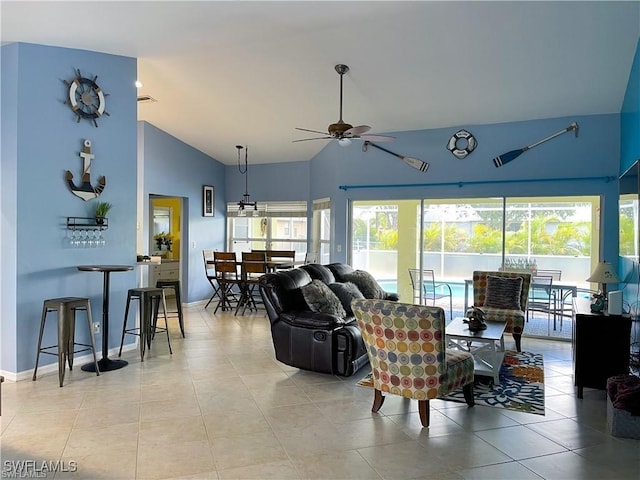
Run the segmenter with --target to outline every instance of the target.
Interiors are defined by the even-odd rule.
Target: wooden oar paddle
[[[528,150],[552,139],[569,131],[575,131],[575,136],[578,137],[578,124],[574,122],[570,125],[564,129],[545,138],[533,144],[524,147],[520,149],[510,151],[499,156],[494,158],[493,161],[496,167],[500,167],[505,164],[510,162]]]

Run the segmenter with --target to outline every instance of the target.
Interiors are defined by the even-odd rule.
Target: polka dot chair
[[[424,427],[429,427],[429,400],[442,397],[462,386],[467,405],[473,406],[474,361],[469,353],[446,348],[445,331],[445,315],[442,307],[417,305],[373,299],[358,299],[352,301],[352,308],[366,347],[371,366],[374,391],[373,413],[378,412],[384,401],[384,395],[391,394],[418,400],[418,408],[421,422]]]

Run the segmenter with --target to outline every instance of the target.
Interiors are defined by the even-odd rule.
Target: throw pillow
[[[353,316],[353,312],[351,306],[351,301],[354,299],[362,299],[365,297],[354,283],[349,282],[343,283],[337,282],[327,285],[331,290],[339,299],[347,315]]]
[[[342,275],[345,282],[350,282],[355,284],[366,299],[383,299],[386,297],[386,293],[370,273],[360,270],[355,270],[354,272]]]
[[[523,281],[522,277],[516,277],[510,278],[506,277],[488,276],[484,306],[493,308],[521,310],[521,301],[522,285]]]
[[[342,317],[346,316],[346,313],[339,298],[330,290],[328,286],[321,281],[316,279],[301,288],[302,294],[309,307],[312,312],[334,314]]]

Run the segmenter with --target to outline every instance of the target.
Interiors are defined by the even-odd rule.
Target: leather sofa
[[[265,274],[259,279],[259,288],[271,326],[272,338],[277,360],[288,365],[306,370],[343,376],[351,376],[368,362],[367,352],[355,319],[352,313],[342,316],[337,314],[312,311],[303,294],[303,288],[318,279],[326,285],[346,282],[355,271],[350,265],[335,263],[330,265],[310,264],[296,268]],[[380,289],[380,297],[389,300],[398,300],[398,295],[387,293]]]

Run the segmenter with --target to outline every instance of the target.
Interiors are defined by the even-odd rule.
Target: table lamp
[[[618,283],[621,281],[609,262],[599,262],[589,278],[586,279],[586,281],[599,284],[601,293],[594,295],[594,301],[591,306],[592,312],[601,312],[605,309],[606,303],[606,283]]]

